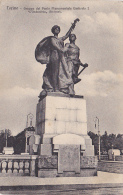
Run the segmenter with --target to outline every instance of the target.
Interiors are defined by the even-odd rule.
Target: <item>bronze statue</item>
[[[74,89],[74,84],[78,82],[78,76],[77,78],[78,70],[80,65],[85,66],[80,62],[79,57],[79,49],[75,44],[76,35],[71,34],[72,30],[74,29],[76,24],[79,19],[76,19],[68,31],[65,36],[59,38],[58,36],[60,32],[60,28],[58,25],[54,25],[51,30],[54,36],[51,36],[47,37],[40,41],[36,48],[35,52],[35,56],[36,60],[42,64],[46,64],[46,68],[44,73],[43,76],[43,83],[42,88],[47,92],[60,92],[58,91],[68,94],[73,95],[75,94]],[[64,42],[69,36],[70,44],[66,44],[66,47],[64,47]],[[72,59],[74,55],[76,59]]]
[[[81,74],[79,73],[78,72],[78,71],[80,67],[80,66],[84,67],[84,69],[89,66],[88,65],[87,63],[83,64],[80,60],[79,57],[80,53],[80,49],[79,48],[75,43],[76,39],[76,35],[75,34],[71,34],[70,33],[69,38],[70,43],[66,43],[65,46],[67,48],[66,57],[67,63],[69,67],[69,68],[71,71],[71,76],[73,79],[74,84],[75,84],[81,81],[81,80],[82,79],[78,78],[78,74]],[[82,72],[81,70],[80,72]]]
[[[69,94],[69,85],[74,82],[73,81],[69,74],[69,71],[67,63],[65,59],[64,52],[65,54],[64,42],[69,36],[72,31],[75,27],[77,21],[79,21],[79,19],[76,19],[65,36],[58,38],[58,34],[60,33],[60,27],[56,25],[52,27],[52,29],[51,30],[54,35],[54,36],[47,37],[42,40],[37,46],[35,52],[35,54],[36,60],[42,64],[47,64],[46,70],[45,71],[43,75],[43,84],[42,88],[46,90],[47,91],[54,92],[61,91],[61,92]]]

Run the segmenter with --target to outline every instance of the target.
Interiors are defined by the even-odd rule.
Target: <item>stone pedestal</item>
[[[55,164],[55,173],[52,169],[52,166],[48,166],[47,169],[48,172],[42,168],[38,167],[39,169],[39,176],[41,177],[45,176],[50,175],[50,171],[51,172],[56,176],[60,174],[60,176],[71,176],[72,171],[72,176],[77,175],[82,175],[80,159],[81,156],[87,156],[94,157],[94,147],[92,146],[92,142],[90,138],[87,134],[87,125],[86,106],[86,102],[82,96],[69,97],[69,95],[65,95],[61,93],[48,93],[46,97],[42,97],[42,100],[37,104],[36,119],[36,135],[40,135],[41,141],[40,139],[39,152],[39,166],[41,163],[41,158],[45,164],[46,158],[44,162],[44,156],[51,159],[57,156],[57,167]],[[92,174],[93,170],[91,173]]]
[[[46,138],[49,138],[53,136],[58,134],[69,133],[81,135],[87,135],[87,125],[86,106],[86,102],[83,98],[82,96],[75,96],[75,98],[70,97],[66,95],[56,94],[53,97],[54,93],[49,93],[48,95],[39,102],[37,106],[36,119],[36,134],[40,135],[43,134],[43,142],[45,143]]]

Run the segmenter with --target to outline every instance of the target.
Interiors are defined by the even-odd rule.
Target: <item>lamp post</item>
[[[5,133],[6,141],[6,148],[7,146],[7,129],[5,129]]]
[[[28,121],[30,118],[30,126],[32,126],[32,120],[34,116],[32,113],[30,113],[27,115],[26,128],[28,128]]]
[[[99,118],[97,117],[96,116],[94,121],[95,123],[95,127],[96,129],[96,124],[98,121],[98,141],[99,153],[99,161],[100,159],[100,136],[99,123]]]
[[[34,116],[31,112],[29,115],[30,123],[30,127],[32,127],[32,120]]]
[[[30,126],[32,126],[32,120],[34,116],[32,113],[29,113],[27,116],[26,129],[25,134],[26,138],[26,142],[25,153],[27,153],[27,136],[28,138],[27,133],[28,123],[28,119],[30,119]]]

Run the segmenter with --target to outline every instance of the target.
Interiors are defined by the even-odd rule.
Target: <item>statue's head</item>
[[[74,34],[70,34],[69,37],[70,42],[71,41],[75,41],[76,39],[76,35]]]
[[[59,34],[60,32],[60,27],[58,25],[54,25],[51,30],[52,33],[55,34]]]

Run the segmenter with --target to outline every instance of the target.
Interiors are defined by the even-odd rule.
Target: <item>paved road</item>
[[[0,194],[24,194],[22,195],[34,194],[49,195],[49,194],[52,195],[82,195],[80,194],[85,195],[123,195],[123,188],[115,187],[117,188],[107,188],[91,189],[86,189],[78,190],[74,189],[70,190],[71,189],[67,190],[30,190],[32,191],[28,190],[24,190],[18,191],[19,190],[11,191],[1,191]]]
[[[98,176],[93,177],[63,178],[47,178],[27,177],[0,177],[0,195],[3,194],[21,194],[26,195],[30,194],[57,195],[79,195],[83,194],[88,195],[123,195],[123,174],[108,173],[102,172],[98,172]]]

